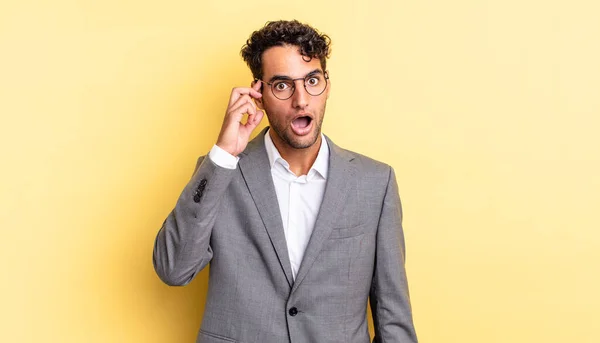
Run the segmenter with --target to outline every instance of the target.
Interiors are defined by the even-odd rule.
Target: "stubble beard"
[[[274,120],[269,116],[267,110],[267,115],[271,127],[280,139],[287,145],[292,148],[297,149],[305,149],[309,148],[314,145],[317,141],[321,133],[322,121],[323,123],[326,105],[325,103],[318,116],[318,122],[314,122],[315,128],[310,139],[306,140],[307,136],[300,137],[296,137],[291,129],[289,125],[283,124],[278,120]]]

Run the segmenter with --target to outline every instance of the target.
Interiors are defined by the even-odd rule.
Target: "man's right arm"
[[[258,126],[265,113],[258,109],[253,100],[261,98],[261,82],[257,81],[249,88],[233,88],[229,103],[217,142],[207,157],[200,157],[192,178],[181,194],[174,209],[164,222],[156,238],[153,253],[153,262],[156,273],[166,284],[180,286],[188,284],[212,259],[213,253],[210,243],[211,234],[217,218],[220,200],[225,192],[233,177],[238,160],[237,155],[244,150],[254,129]],[[246,123],[241,122],[245,115],[247,115]]]
[[[221,198],[234,175],[235,169],[225,168],[216,163],[208,157],[201,157],[198,161],[194,174],[180,196],[175,207],[164,222],[156,238],[153,253],[153,262],[155,270],[162,281],[169,285],[176,286],[185,285],[192,281],[196,274],[208,264],[212,257],[212,250],[209,244],[212,230],[218,214],[218,206]]]

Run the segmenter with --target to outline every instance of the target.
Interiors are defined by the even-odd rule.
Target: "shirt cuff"
[[[218,166],[223,168],[232,169],[236,169],[239,158],[230,154],[221,148],[216,145],[214,145],[210,151],[209,156],[210,160]]]

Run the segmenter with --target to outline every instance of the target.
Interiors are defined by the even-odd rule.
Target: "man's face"
[[[276,140],[294,149],[303,149],[311,147],[319,140],[330,84],[328,84],[324,92],[317,96],[310,95],[304,87],[303,80],[296,80],[295,85],[295,90],[292,96],[286,100],[281,100],[275,97],[269,85],[263,84],[262,92],[263,97],[257,101],[258,106],[265,109],[271,128],[277,136]],[[299,53],[298,47],[286,45],[269,48],[262,54],[263,81],[270,82],[282,79],[302,79],[309,75],[318,75],[324,83],[324,75],[319,58],[314,58],[309,61]]]

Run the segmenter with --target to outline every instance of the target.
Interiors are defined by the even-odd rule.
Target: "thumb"
[[[264,112],[261,110],[257,109],[256,114],[253,115],[249,117],[245,125],[244,126],[247,131],[250,131],[247,133],[250,133],[259,125],[262,120],[264,116]]]
[[[253,119],[253,120],[255,123],[255,127],[259,125],[262,120],[264,116],[264,111],[259,109],[257,109],[257,112]]]

